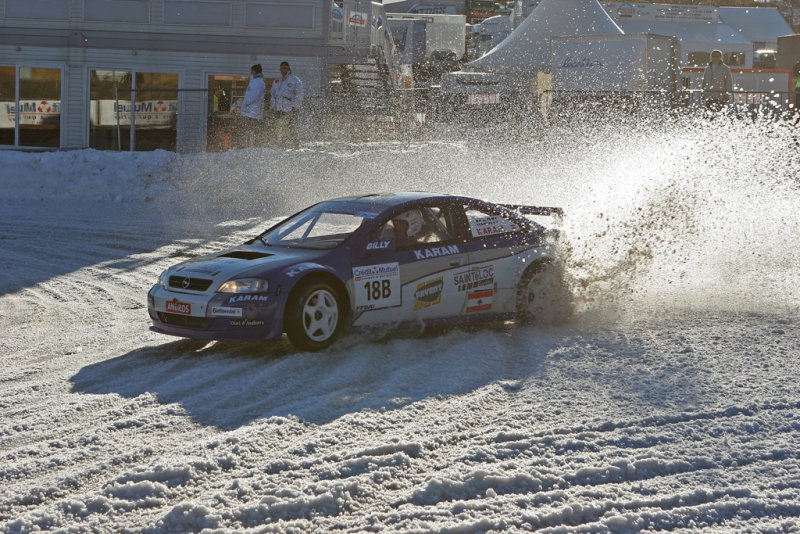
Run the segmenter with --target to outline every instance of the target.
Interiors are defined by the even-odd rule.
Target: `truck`
[[[435,50],[450,50],[456,53],[460,59],[465,53],[466,15],[434,14],[387,13],[387,18],[394,37],[396,29],[406,28],[414,24],[405,21],[423,21],[424,30],[420,33],[418,29],[413,30],[414,37],[417,41],[423,38],[424,33],[424,55],[422,59],[429,58]],[[411,47],[418,51],[417,45],[412,43]],[[414,54],[415,60],[418,60],[418,54]],[[407,36],[409,30],[404,30]],[[397,46],[397,36],[395,42]]]

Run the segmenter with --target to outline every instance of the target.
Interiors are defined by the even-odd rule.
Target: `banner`
[[[366,22],[368,17],[366,13],[351,11],[348,21],[350,26],[361,27],[366,27]]]
[[[38,126],[51,125],[58,125],[60,121],[60,101],[56,100],[22,100],[19,102],[20,108],[20,125],[25,126],[34,125]],[[15,125],[16,106],[14,102],[0,102],[0,128],[7,129],[13,129]]]
[[[175,127],[178,105],[178,100],[152,100],[135,102],[135,128],[168,128]],[[95,126],[117,126],[117,112],[119,112],[119,125],[124,126],[130,126],[131,103],[127,101],[103,100],[92,100],[90,111],[90,123]]]

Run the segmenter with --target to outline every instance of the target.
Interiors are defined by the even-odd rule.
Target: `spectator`
[[[711,62],[704,72],[702,84],[703,96],[707,109],[711,111],[720,111],[728,102],[732,89],[732,78],[730,68],[722,62],[722,52],[719,50],[713,50],[711,54]]]
[[[266,87],[263,78],[262,67],[260,64],[256,64],[251,67],[251,78],[248,84],[241,107],[240,114],[244,118],[243,129],[244,137],[246,141],[246,146],[254,146],[257,136],[261,139],[263,127],[263,115]]]
[[[271,90],[271,100],[270,107],[276,115],[276,137],[281,147],[285,147],[287,143],[287,136],[294,149],[299,149],[299,141],[296,129],[296,117],[302,103],[303,91],[302,84],[298,78],[292,74],[289,63],[284,60],[280,65],[280,77],[274,80]]]
[[[224,90],[221,86],[218,86],[214,94],[213,100],[214,112],[226,112],[230,111],[230,103],[226,94]]]
[[[795,78],[794,93],[794,109],[796,116],[800,111],[800,60],[793,66],[793,74]]]

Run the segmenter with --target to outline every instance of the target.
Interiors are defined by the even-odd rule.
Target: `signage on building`
[[[20,100],[19,104],[20,108],[20,125],[26,126],[33,125],[37,126],[56,125],[60,123],[60,108],[61,102],[57,100]],[[15,128],[16,105],[15,102],[0,102],[0,128],[9,129]]]
[[[368,16],[367,13],[351,11],[348,21],[350,26],[361,27],[365,27]]]
[[[332,8],[332,12],[331,15],[333,22],[342,23],[344,22],[344,13],[342,8],[338,5],[334,4]]]
[[[676,22],[698,22],[715,23],[719,22],[719,7],[711,5],[660,4],[650,4],[619,2],[609,2],[602,5],[613,18],[620,19],[633,19],[647,21]]]
[[[135,102],[135,128],[174,128],[177,110],[177,100],[152,100]],[[119,115],[119,125],[129,126],[131,122],[131,105],[130,101],[101,100],[92,102],[90,110],[90,122],[96,126],[117,126],[117,115]]]

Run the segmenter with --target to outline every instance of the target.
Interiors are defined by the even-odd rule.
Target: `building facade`
[[[374,44],[382,9],[381,3],[348,0],[337,6],[329,0],[0,0],[0,148],[31,148],[164,149],[188,152],[206,150],[214,123],[234,115],[247,84],[251,65],[261,63],[267,83],[278,74],[280,61],[288,61],[303,83],[306,94],[311,98],[327,92],[329,65],[364,62]]]

